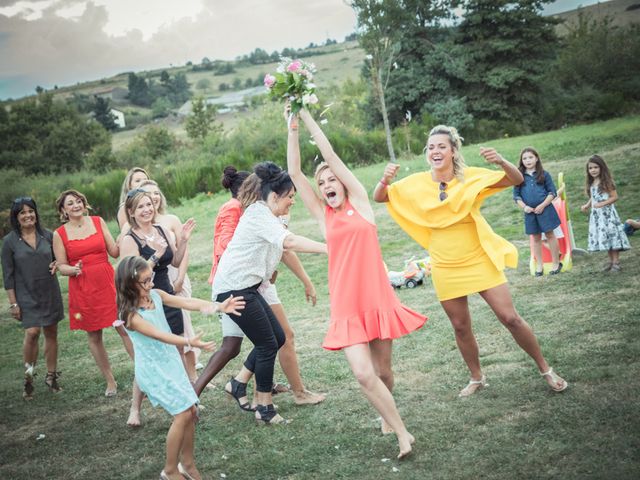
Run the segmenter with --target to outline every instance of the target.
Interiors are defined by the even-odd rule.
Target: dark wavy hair
[[[295,187],[288,173],[272,162],[266,161],[267,162],[262,162],[254,166],[254,171],[261,183],[260,186],[261,200],[266,201],[270,193],[273,192],[279,197],[285,196],[293,188],[295,191]]]
[[[37,232],[41,235],[43,235],[43,231],[42,227],[40,223],[40,218],[35,200],[30,197],[19,197],[13,201],[10,212],[10,223],[13,230],[19,235],[21,234],[21,230],[20,225],[18,219],[18,215],[22,210],[25,204],[34,210],[36,218],[36,223],[35,227]]]
[[[599,181],[598,190],[601,192],[605,192],[610,193],[617,189],[609,169],[603,158],[598,155],[592,155],[589,159],[586,165],[586,180],[585,191],[588,197],[590,194],[590,188],[594,181],[594,178],[589,173],[589,164],[594,163],[600,167]]]
[[[237,198],[238,193],[241,186],[244,181],[251,173],[247,171],[239,171],[233,166],[228,166],[224,169],[221,181],[222,185],[225,189],[230,190],[231,194],[233,198]]]
[[[540,156],[536,150],[532,147],[526,147],[521,150],[520,155],[519,161],[518,168],[523,175],[526,171],[526,167],[524,166],[522,158],[525,153],[532,153],[537,159],[535,167],[535,172],[536,182],[539,184],[543,184],[545,179],[543,166],[541,161]]]
[[[129,328],[130,320],[133,315],[137,312],[139,300],[139,293],[137,285],[141,274],[150,268],[147,262],[143,257],[137,256],[128,256],[121,260],[116,269],[115,278],[115,283],[117,296],[118,318],[124,322],[125,327]]]

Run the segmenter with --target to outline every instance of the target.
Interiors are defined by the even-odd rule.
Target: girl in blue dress
[[[200,480],[200,475],[195,465],[194,444],[197,396],[188,378],[177,347],[196,347],[211,352],[215,346],[214,342],[201,341],[202,332],[191,338],[172,334],[164,314],[163,305],[210,314],[220,311],[237,315],[245,307],[242,297],[231,297],[220,303],[171,295],[161,290],[154,290],[152,280],[153,272],[144,258],[137,256],[128,256],[118,264],[115,279],[118,304],[119,318],[123,321],[134,347],[135,357],[135,378],[141,390],[146,394],[153,405],[160,405],[175,417],[167,434],[165,466],[160,475],[162,480],[176,480],[186,478]]]
[[[523,175],[524,181],[513,189],[513,199],[524,212],[525,232],[533,238],[533,251],[536,262],[536,269],[535,276],[543,276],[542,241],[543,232],[547,240],[552,259],[552,268],[549,274],[558,274],[562,269],[562,264],[559,260],[559,244],[554,232],[561,222],[557,212],[551,203],[557,195],[556,189],[550,174],[544,170],[538,153],[533,147],[526,147],[521,151],[518,168]]]

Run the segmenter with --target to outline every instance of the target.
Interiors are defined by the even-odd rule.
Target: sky
[[[341,41],[356,28],[356,16],[344,0],[50,0],[0,0],[0,99],[16,98],[33,93],[37,85],[47,89],[110,76],[118,73],[182,65],[189,61],[198,63],[204,58],[230,60],[260,47],[270,52],[288,47],[301,48],[312,42],[318,44],[329,38]],[[596,0],[559,0],[547,6],[544,13],[553,14],[596,3]]]

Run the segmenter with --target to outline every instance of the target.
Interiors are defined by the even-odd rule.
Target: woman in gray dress
[[[34,391],[33,382],[38,354],[40,333],[43,329],[45,338],[44,353],[47,369],[45,383],[53,393],[61,390],[57,380],[60,374],[57,370],[57,324],[64,316],[63,304],[58,280],[55,274],[55,265],[52,250],[52,232],[41,227],[36,204],[31,197],[19,197],[12,203],[10,214],[10,220],[13,230],[3,238],[1,257],[4,285],[8,295],[11,315],[20,322],[25,330],[23,349],[25,372],[23,399],[31,399]]]

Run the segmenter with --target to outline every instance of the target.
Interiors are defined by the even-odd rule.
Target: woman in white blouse
[[[212,286],[215,300],[220,302],[231,296],[243,296],[246,303],[245,309],[238,315],[229,315],[254,345],[244,364],[243,371],[254,374],[256,381],[256,419],[265,423],[280,423],[285,420],[275,412],[272,402],[273,370],[277,351],[285,343],[285,335],[270,307],[258,291],[258,287],[266,280],[276,268],[285,249],[305,253],[326,253],[326,245],[292,233],[284,227],[279,217],[287,214],[294,203],[295,189],[288,174],[272,162],[262,162],[253,169],[261,181],[261,200],[248,207],[242,216],[232,238],[220,260]],[[232,379],[232,393],[239,398],[246,396],[246,384]]]

